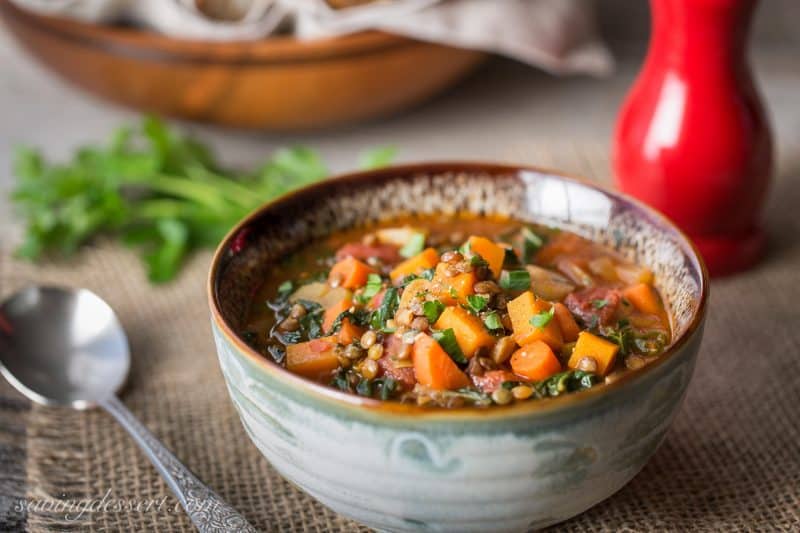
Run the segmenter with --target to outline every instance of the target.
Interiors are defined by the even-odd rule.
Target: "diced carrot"
[[[330,332],[337,317],[342,313],[348,310],[352,304],[352,300],[349,298],[345,298],[325,310],[323,317],[322,328],[324,332],[328,333]]]
[[[649,285],[645,283],[640,283],[623,289],[623,296],[634,305],[635,308],[641,312],[656,315],[661,315],[664,311],[659,297],[655,290]]]
[[[538,340],[521,347],[513,354],[510,361],[511,366],[514,373],[527,379],[535,381],[541,381],[561,371],[561,365],[558,359],[554,354],[552,349],[544,342]]]
[[[335,335],[296,344],[286,345],[286,365],[288,370],[297,374],[314,379],[321,377],[337,368],[340,364],[334,350],[338,340]]]
[[[592,357],[597,363],[597,375],[605,376],[612,369],[619,347],[618,345],[614,343],[583,330],[579,335],[577,342],[568,362],[568,368],[577,369],[581,360],[585,357]]]
[[[419,274],[423,271],[435,267],[439,260],[438,252],[433,248],[427,248],[422,252],[398,264],[390,273],[391,280],[395,283],[412,274]]]
[[[335,264],[331,270],[328,278],[331,285],[336,285],[350,289],[358,288],[365,285],[369,274],[376,272],[366,264],[350,256]]]
[[[339,342],[342,344],[351,344],[355,339],[359,339],[364,332],[363,328],[353,325],[349,319],[345,318],[342,322],[341,328],[338,335]]]
[[[477,279],[473,272],[464,273],[449,277],[444,273],[448,266],[441,262],[436,268],[433,281],[430,287],[431,292],[446,305],[450,305],[467,302],[467,296],[473,294],[473,289]]]
[[[564,342],[573,342],[577,339],[580,332],[580,328],[568,308],[563,303],[554,303],[554,317],[558,322]]]
[[[495,342],[495,338],[488,332],[479,318],[461,307],[454,306],[445,308],[435,324],[435,328],[441,330],[452,329],[457,342],[466,358],[472,358],[480,347],[492,347]]]
[[[544,300],[536,300],[529,290],[507,303],[507,308],[512,324],[515,340],[521,346],[540,340],[546,343],[554,350],[559,350],[563,344],[563,338],[559,323],[555,316],[543,327],[534,326],[531,322],[532,317],[541,313],[550,311],[552,305]]]
[[[437,390],[451,390],[469,386],[470,382],[466,375],[461,371],[444,350],[433,338],[426,334],[419,334],[416,338],[413,350],[413,360],[416,379],[421,384]]]
[[[475,236],[471,236],[468,240],[470,251],[482,257],[488,264],[494,278],[499,278],[505,257],[505,249],[492,241],[484,237]]]
[[[399,307],[404,308],[409,307],[414,300],[423,301],[425,294],[428,290],[430,282],[422,278],[411,281],[404,289],[401,297]]]

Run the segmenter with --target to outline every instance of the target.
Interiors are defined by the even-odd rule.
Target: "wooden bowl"
[[[0,0],[0,13],[13,34],[30,53],[68,81],[106,99],[145,111],[189,119],[241,127],[284,130],[317,129],[388,115],[418,104],[453,85],[477,66],[486,55],[481,52],[453,48],[374,31],[334,38],[303,41],[287,37],[270,38],[254,42],[226,43],[180,40],[136,29],[98,25],[39,15],[20,9],[6,0]]]

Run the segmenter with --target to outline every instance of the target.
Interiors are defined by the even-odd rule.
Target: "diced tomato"
[[[375,245],[371,246],[360,243],[353,242],[343,245],[336,253],[336,260],[338,261],[348,257],[352,257],[364,261],[374,257],[387,264],[395,263],[401,260],[402,258],[397,247],[389,245]]]
[[[621,301],[621,296],[620,291],[614,289],[598,288],[590,288],[569,294],[566,298],[564,302],[571,312],[582,320],[585,325],[591,326],[595,323],[606,326],[611,324],[615,316]]]
[[[504,382],[511,381],[515,382],[520,381],[520,377],[510,372],[503,370],[494,370],[485,372],[483,376],[472,376],[473,384],[485,393],[490,394],[499,388]]]

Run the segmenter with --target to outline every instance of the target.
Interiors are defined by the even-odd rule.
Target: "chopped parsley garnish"
[[[380,306],[377,310],[372,313],[370,320],[370,325],[373,330],[386,331],[386,321],[394,315],[399,304],[399,300],[397,288],[391,287],[386,290]]]
[[[429,281],[433,280],[434,274],[434,269],[430,268],[432,269],[427,269],[421,272],[419,277],[428,281]]]
[[[468,362],[457,342],[454,332],[452,328],[438,331],[434,331],[430,334],[439,344],[444,350],[456,363],[465,364]]]
[[[596,299],[592,301],[592,306],[596,309],[601,309],[607,306],[609,302],[607,300],[603,299]]]
[[[490,330],[498,330],[503,328],[502,322],[497,312],[496,311],[492,311],[486,315],[483,320],[485,326]]]
[[[378,274],[369,274],[367,279],[367,283],[363,292],[362,297],[366,300],[370,299],[374,296],[379,293],[383,286],[383,282],[381,278]]]
[[[425,316],[430,324],[434,324],[438,319],[441,314],[445,308],[444,304],[438,300],[432,300],[424,302],[423,307],[423,312]]]
[[[468,306],[468,310],[476,314],[483,310],[487,305],[489,301],[488,297],[477,295],[467,295]]]
[[[522,291],[530,288],[531,280],[530,273],[526,270],[519,270],[507,271],[505,270],[501,272],[499,283],[500,287],[507,290],[516,291]]]
[[[530,320],[530,324],[537,328],[541,329],[545,327],[550,323],[554,316],[554,306],[550,306],[552,307],[547,311],[543,311],[534,315]]]

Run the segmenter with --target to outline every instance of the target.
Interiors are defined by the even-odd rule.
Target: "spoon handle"
[[[203,483],[162,444],[124,405],[118,398],[113,396],[100,403],[128,432],[144,452],[174,493],[188,514],[196,528],[202,533],[219,533],[236,532],[257,533],[256,529],[237,511],[223,500],[207,486]]]

